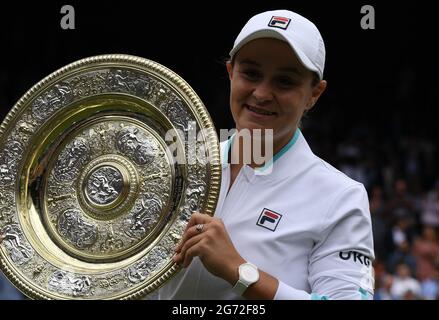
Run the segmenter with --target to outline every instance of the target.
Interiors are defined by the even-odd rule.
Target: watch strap
[[[247,285],[239,280],[238,280],[234,286],[232,290],[237,294],[240,296],[242,296],[244,292],[245,292],[248,287]]]

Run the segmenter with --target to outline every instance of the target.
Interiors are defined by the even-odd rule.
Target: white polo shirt
[[[234,245],[243,258],[279,280],[279,286],[274,299],[372,299],[374,284],[372,262],[374,258],[372,232],[367,193],[363,185],[353,180],[313,154],[299,128],[290,142],[278,153],[274,156],[271,173],[266,175],[257,174],[256,170],[247,165],[243,166],[227,194],[230,183],[230,166],[227,162],[231,140],[221,143],[222,165],[222,179],[220,195],[215,216],[222,219]],[[232,291],[232,287],[228,282],[209,273],[204,267],[199,259],[195,258],[189,267],[184,269],[165,285],[159,292],[159,299],[243,299]]]

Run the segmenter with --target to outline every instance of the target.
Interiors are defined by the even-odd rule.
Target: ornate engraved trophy
[[[0,127],[0,233],[4,239],[0,246],[0,267],[13,284],[32,299],[136,299],[153,292],[179,271],[172,260],[174,250],[193,212],[214,213],[219,192],[221,175],[218,139],[212,122],[202,102],[185,81],[165,67],[146,59],[124,55],[103,55],[77,61],[53,73],[30,89],[11,110]],[[189,139],[196,132],[196,140]]]

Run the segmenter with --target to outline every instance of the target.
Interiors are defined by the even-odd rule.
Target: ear
[[[321,80],[317,85],[312,88],[312,93],[309,100],[308,104],[306,108],[307,111],[314,107],[314,106],[323,92],[324,92],[327,86],[327,84],[326,80]]]
[[[229,76],[229,79],[232,80],[233,72],[233,66],[231,62],[232,61],[227,61],[226,64],[227,71]]]

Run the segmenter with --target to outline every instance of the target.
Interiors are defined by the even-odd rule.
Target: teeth
[[[264,115],[273,115],[276,113],[267,111],[261,109],[250,107],[252,106],[247,106],[247,108],[253,112]]]

